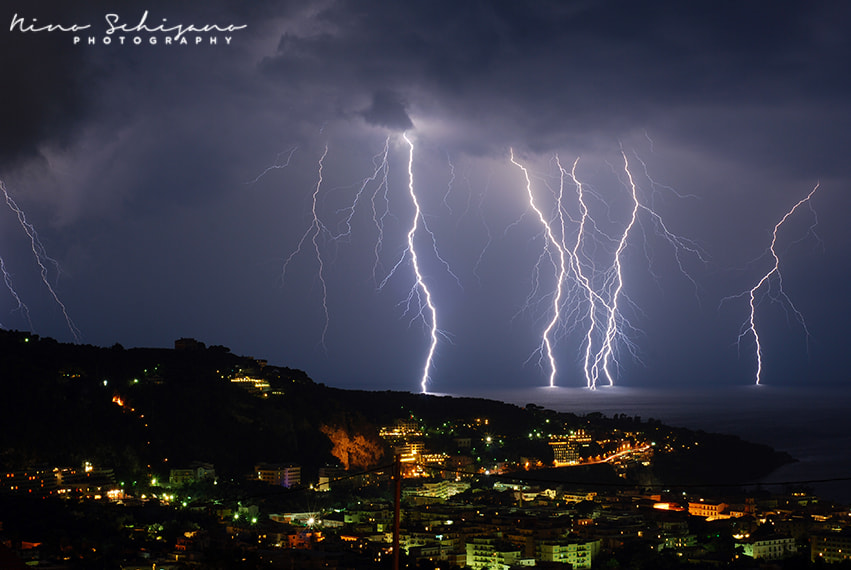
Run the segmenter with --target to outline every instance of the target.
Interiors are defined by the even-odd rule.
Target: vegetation
[[[690,431],[622,415],[608,418],[600,414],[578,415],[554,412],[534,405],[523,407],[482,399],[442,397],[402,392],[372,392],[334,389],[312,382],[304,372],[276,366],[232,354],[226,347],[191,344],[180,349],[131,349],[68,345],[20,332],[0,331],[0,370],[4,395],[0,400],[0,469],[12,470],[37,464],[80,466],[85,460],[114,470],[118,478],[139,480],[154,475],[167,478],[169,468],[183,467],[196,460],[214,464],[218,475],[241,480],[259,462],[296,462],[302,466],[303,479],[313,480],[320,466],[339,463],[348,468],[364,469],[382,461],[389,464],[387,444],[377,436],[377,428],[401,419],[415,419],[432,451],[470,454],[478,464],[531,457],[552,463],[549,436],[581,428],[599,440],[603,434],[619,433],[624,440],[642,437],[657,443],[652,474],[636,472],[637,481],[674,484],[729,483],[755,480],[792,459],[767,447],[748,443],[736,437]],[[243,377],[264,382],[264,390],[230,380]],[[590,478],[600,482],[611,478],[601,465]],[[542,471],[536,477],[563,477],[556,471]],[[457,440],[469,438],[470,449],[458,449]],[[590,446],[588,453],[600,453],[600,447]],[[569,477],[585,477],[574,469]]]

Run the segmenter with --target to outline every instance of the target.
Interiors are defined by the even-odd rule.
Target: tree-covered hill
[[[670,452],[656,455],[654,476],[648,480],[689,483],[711,474],[710,481],[753,481],[791,459],[787,455],[730,436],[696,433],[622,415],[608,418],[599,413],[580,416],[555,412],[531,405],[522,407],[484,399],[446,397],[390,391],[378,392],[334,389],[314,382],[303,372],[232,354],[225,346],[207,346],[184,338],[174,350],[72,345],[18,331],[0,331],[0,469],[12,470],[39,464],[78,466],[87,461],[114,469],[119,476],[132,477],[160,473],[198,461],[214,464],[218,474],[239,479],[259,462],[297,462],[309,478],[321,466],[333,462],[334,434],[357,435],[377,446],[387,446],[378,437],[378,428],[400,419],[414,419],[423,427],[428,447],[449,449],[454,439],[467,437],[480,444],[484,433],[493,434],[493,443],[477,447],[478,461],[525,456],[553,460],[547,434],[581,427],[592,433],[638,434],[667,444]],[[677,451],[676,442],[697,440],[704,444]]]

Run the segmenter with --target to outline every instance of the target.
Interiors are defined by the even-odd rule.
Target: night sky
[[[0,287],[1,326],[75,342],[53,290],[85,344],[166,347],[184,336],[305,371],[317,381],[339,387],[419,390],[430,339],[431,312],[421,311],[407,235],[416,217],[410,186],[422,211],[413,240],[419,266],[437,311],[439,334],[428,390],[457,393],[467,387],[537,387],[549,384],[550,365],[537,354],[553,308],[559,247],[575,243],[582,211],[573,179],[561,179],[556,159],[584,185],[589,217],[581,265],[611,305],[613,258],[633,209],[625,159],[642,202],[621,255],[619,366],[612,365],[614,384],[631,387],[745,385],[755,382],[756,358],[752,334],[739,337],[748,318],[748,296],[722,299],[749,291],[775,264],[768,249],[775,224],[819,183],[818,190],[779,228],[777,243],[784,297],[775,278],[759,294],[755,321],[764,347],[762,383],[769,385],[843,384],[846,380],[851,186],[851,5],[839,2],[617,2],[398,2],[361,0],[349,2],[7,2],[3,12],[0,180],[40,238],[42,258],[11,207],[0,213],[0,252],[11,288]],[[588,329],[588,297],[569,275],[560,298],[565,317],[552,330],[557,386],[584,387],[583,361]],[[531,206],[523,170],[510,159],[529,170],[531,194],[555,233],[553,243]],[[134,31],[146,9],[148,30]],[[212,24],[231,30],[186,31]],[[679,236],[679,251],[662,233]]]

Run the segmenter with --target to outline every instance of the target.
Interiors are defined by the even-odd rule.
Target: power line
[[[417,463],[422,468],[468,476],[481,477],[489,477],[495,479],[541,484],[572,485],[579,486],[625,488],[672,488],[676,489],[689,488],[722,487],[780,486],[789,486],[851,481],[851,476],[815,479],[790,480],[773,482],[757,481],[727,482],[675,483],[649,483],[601,481],[590,482],[586,481],[543,478],[538,478],[531,476],[522,476],[514,473],[506,474],[488,474],[438,467],[432,465]]]

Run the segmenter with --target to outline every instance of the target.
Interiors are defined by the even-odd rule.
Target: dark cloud
[[[405,108],[405,104],[400,95],[391,91],[381,90],[374,94],[370,107],[362,112],[362,115],[367,122],[372,125],[381,126],[400,131],[404,131],[413,128],[414,125],[407,113]]]
[[[264,60],[263,68],[287,84],[324,93],[336,92],[334,105],[355,108],[371,94],[371,84],[382,83],[391,92],[404,92],[408,111],[435,112],[476,130],[486,123],[512,142],[540,150],[567,142],[578,132],[593,130],[623,132],[655,125],[682,114],[713,116],[744,105],[755,113],[791,107],[816,114],[825,105],[846,107],[847,75],[836,71],[850,65],[851,50],[835,24],[848,18],[849,9],[797,7],[779,11],[761,3],[720,7],[715,2],[638,4],[629,2],[563,3],[538,2],[530,6],[511,3],[415,3],[397,7],[382,2],[333,3],[311,16],[310,33],[284,35],[277,54]],[[784,130],[784,117],[778,113],[774,128],[760,133]]]
[[[14,37],[8,32],[0,35],[0,63],[7,85],[0,108],[0,122],[4,126],[0,140],[0,161],[8,165],[15,160],[36,155],[40,141],[49,139],[60,145],[66,145],[72,140],[74,130],[79,127],[88,115],[90,108],[85,92],[92,87],[88,82],[90,78],[83,57],[71,50],[57,37],[34,36]]]
[[[73,46],[67,33],[3,33],[0,39],[5,86],[0,174],[43,232],[46,246],[67,268],[62,288],[88,342],[167,345],[184,334],[295,367],[332,383],[376,382],[414,388],[425,336],[405,301],[411,294],[410,266],[403,262],[380,293],[375,286],[403,256],[412,208],[407,190],[407,151],[397,131],[409,131],[418,145],[413,170],[426,219],[460,286],[434,258],[423,263],[447,312],[440,317],[456,343],[439,347],[439,382],[537,382],[541,372],[527,362],[544,319],[547,273],[535,273],[543,235],[529,214],[520,172],[506,160],[510,146],[531,165],[535,188],[550,198],[559,187],[552,154],[568,163],[580,155],[579,173],[611,207],[602,221],[616,231],[623,194],[620,148],[639,153],[657,184],[642,180],[677,232],[694,233],[713,258],[702,274],[706,307],[748,286],[754,274],[740,267],[764,252],[772,225],[819,178],[825,185],[816,198],[828,254],[850,249],[844,222],[851,169],[845,156],[851,131],[849,7],[838,2],[783,6],[766,2],[486,1],[388,2],[382,0],[248,3],[225,0],[202,3],[133,2],[123,4],[54,2],[24,3],[7,8],[6,23],[15,12],[47,22],[96,22],[112,10],[131,23],[148,9],[151,22],[245,24],[229,46]],[[688,281],[668,276],[672,264],[656,240],[630,250],[635,324],[646,329],[643,366],[629,364],[623,374],[635,385],[687,373],[690,361],[706,363],[701,382],[718,373],[731,382],[747,381],[749,363],[733,349],[742,307],[726,306],[720,315],[701,314]],[[841,287],[818,277],[827,263],[807,249],[807,275],[796,277],[791,256],[788,283],[798,298],[842,299]],[[577,339],[566,330],[558,345],[567,383],[576,384]],[[814,304],[813,336],[840,329],[831,313]],[[317,347],[324,317],[319,292],[325,288],[331,316],[327,352]],[[314,210],[320,215],[316,246],[309,231]],[[535,282],[543,296],[521,311]],[[316,248],[328,256],[319,281]],[[829,377],[838,366],[826,359],[819,367]],[[363,188],[362,202],[352,211],[353,191]],[[388,169],[376,171],[387,142]],[[772,350],[784,350],[784,335],[778,333]],[[41,329],[64,339],[61,325]],[[679,200],[667,187],[699,198]],[[380,248],[376,218],[386,223]],[[283,277],[282,263],[296,251]],[[649,257],[655,271],[640,270]]]

